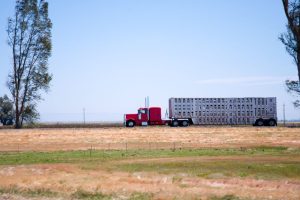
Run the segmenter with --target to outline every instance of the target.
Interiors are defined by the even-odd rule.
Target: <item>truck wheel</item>
[[[173,120],[171,123],[172,128],[173,127],[177,127],[179,124],[180,123],[176,120]]]
[[[185,127],[189,126],[189,122],[187,121],[182,121],[182,126]]]
[[[276,125],[276,121],[274,119],[270,119],[268,122],[268,125],[271,126],[275,126]]]
[[[134,127],[135,125],[134,121],[130,120],[126,122],[126,126],[129,127]]]
[[[264,125],[264,121],[262,119],[258,119],[255,124],[258,126],[263,126]]]

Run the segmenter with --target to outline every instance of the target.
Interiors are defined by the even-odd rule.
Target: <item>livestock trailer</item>
[[[194,124],[202,125],[209,124],[225,124],[233,125],[236,124],[251,124],[260,126],[265,125],[274,126],[277,124],[277,120],[276,97],[269,97],[265,98],[259,97],[246,97],[242,98],[169,98],[169,119],[181,119],[185,118],[189,119]]]

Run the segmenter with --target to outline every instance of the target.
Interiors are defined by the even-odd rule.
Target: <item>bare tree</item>
[[[285,46],[287,51],[292,57],[297,67],[298,73],[298,80],[288,80],[286,81],[287,91],[300,98],[300,0],[291,0],[293,1],[286,0],[282,0],[284,11],[287,18],[288,23],[287,24],[287,32],[281,35],[279,38],[281,41]],[[300,107],[300,100],[296,100],[294,103],[295,107]]]
[[[34,113],[32,117],[37,117],[36,108],[37,103],[41,98],[41,91],[48,91],[50,82],[53,76],[48,73],[48,60],[51,54],[52,45],[51,44],[51,33],[52,23],[48,16],[48,3],[44,0],[16,0],[15,12],[14,17],[8,19],[8,26],[7,30],[8,36],[8,45],[12,48],[13,63],[12,70],[9,75],[7,84],[13,98],[15,114],[15,128],[21,128],[24,120],[28,117],[28,113]]]

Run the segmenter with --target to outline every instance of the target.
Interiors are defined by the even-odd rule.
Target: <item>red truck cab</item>
[[[162,120],[161,117],[161,108],[159,107],[151,107],[149,108],[139,108],[137,114],[125,114],[124,121],[126,127],[142,126],[153,125],[169,125],[170,121],[171,120]]]
[[[141,126],[156,125],[169,125],[173,127],[182,126],[182,127],[186,127],[193,123],[188,120],[189,119],[175,119],[175,118],[164,120],[161,117],[161,108],[159,107],[152,107],[148,108],[139,108],[137,114],[125,114],[124,117],[124,125],[127,127]]]

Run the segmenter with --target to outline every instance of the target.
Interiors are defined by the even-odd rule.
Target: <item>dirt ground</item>
[[[277,146],[300,147],[300,128],[268,127],[261,128],[253,127],[202,127],[193,126],[186,128],[156,127],[118,128],[74,129],[32,129],[14,130],[12,129],[0,130],[0,151],[44,151],[67,150],[76,150],[92,148],[99,149],[137,149],[141,148],[145,149],[166,148],[196,148],[209,147],[218,148],[227,147],[231,148],[238,147],[265,146]]]
[[[180,174],[180,180],[173,179],[179,175],[169,174],[160,174],[152,172],[141,172],[131,173],[115,171],[109,171],[99,168],[87,171],[74,164],[40,164],[42,165],[14,166],[4,166],[0,167],[0,183],[1,187],[7,187],[14,185],[23,188],[28,188],[32,189],[39,188],[45,188],[53,191],[66,193],[66,194],[74,192],[79,188],[84,190],[93,192],[98,191],[109,194],[113,193],[125,198],[129,194],[134,192],[149,193],[154,194],[153,199],[174,199],[175,196],[178,199],[193,199],[199,197],[202,199],[206,199],[212,196],[221,196],[233,194],[241,198],[262,199],[281,199],[283,200],[300,199],[300,180],[258,180],[250,178],[223,178],[221,174],[214,174],[215,178],[209,179],[189,176],[185,174]],[[154,162],[165,162],[162,158]],[[187,157],[183,161],[188,162]],[[201,158],[205,162],[205,158]]]
[[[162,174],[154,172],[129,172],[114,170],[108,170],[100,165],[95,168],[85,169],[79,164],[66,164],[45,164],[23,165],[0,166],[0,187],[14,186],[33,189],[44,188],[63,193],[70,194],[79,189],[94,192],[98,191],[107,194],[115,193],[122,199],[126,199],[130,193],[137,192],[154,194],[153,199],[194,199],[198,197],[202,199],[208,199],[212,196],[222,196],[232,194],[241,198],[260,199],[271,199],[296,200],[300,199],[300,180],[291,178],[279,179],[257,179],[249,177],[235,177],[229,178],[217,173],[213,178],[207,178],[192,176],[185,174]],[[300,148],[300,128],[292,128],[274,127],[270,128],[242,127],[195,127],[181,128],[159,127],[148,127],[146,128],[131,128],[67,129],[46,129],[0,130],[0,151],[26,151],[30,150],[41,151],[70,150],[85,149],[91,147],[101,149],[124,149],[124,143],[129,148],[168,148],[174,145],[179,148],[194,148],[207,147],[216,148],[264,146],[280,146]],[[235,162],[251,160],[252,156],[244,157],[240,156],[214,157],[202,156],[204,157],[160,158],[111,161],[112,166],[123,162],[142,163],[179,162],[199,161],[208,162],[219,161],[223,159],[228,159]],[[13,195],[0,195],[0,199],[14,199],[18,200],[26,198]],[[277,158],[276,161],[300,161],[299,156],[294,158]],[[260,160],[271,162],[273,158],[261,156]]]

